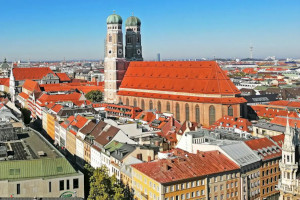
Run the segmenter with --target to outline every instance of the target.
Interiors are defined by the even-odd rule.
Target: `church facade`
[[[142,108],[144,110],[155,109],[161,112],[172,113],[179,121],[190,121],[197,122],[205,126],[210,126],[217,120],[222,117],[228,115],[235,117],[240,117],[240,104],[246,101],[244,98],[238,96],[240,92],[226,75],[215,61],[173,61],[149,62],[143,61],[141,41],[141,21],[133,15],[126,20],[125,57],[123,51],[122,19],[119,15],[114,14],[107,17],[107,31],[105,51],[105,65],[104,69],[105,79],[104,100],[109,103],[121,103]]]

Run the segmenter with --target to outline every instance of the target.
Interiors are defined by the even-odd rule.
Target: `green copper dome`
[[[141,24],[141,23],[140,19],[134,16],[132,16],[128,18],[127,19],[125,23],[126,26],[140,26]]]
[[[108,16],[107,20],[107,24],[122,24],[122,20],[121,16],[120,16],[116,14],[111,14],[113,15]]]

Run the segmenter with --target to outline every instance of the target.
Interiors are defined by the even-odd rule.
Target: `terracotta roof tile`
[[[41,91],[38,83],[35,81],[28,79],[26,79],[22,87],[23,88],[32,92],[37,91],[35,92]]]
[[[245,141],[245,145],[246,143],[250,148],[258,153],[258,154],[262,159],[263,160],[268,160],[274,158],[281,157],[281,149],[278,147],[276,145],[273,141],[267,138],[258,138],[260,139],[256,139]]]
[[[29,97],[29,95],[23,92],[22,92],[18,94],[19,96],[27,100]]]
[[[67,74],[65,73],[56,73],[56,74],[61,82],[67,81],[71,81],[71,80]]]
[[[191,178],[200,177],[213,174],[221,173],[227,171],[231,171],[239,169],[239,166],[232,161],[219,151],[215,151],[201,152],[197,154],[193,154],[177,149],[170,152],[177,158],[171,159],[163,159],[156,161],[132,165],[132,167],[143,173],[158,182],[163,184]]]
[[[120,87],[122,90],[127,88],[132,89],[153,90],[168,91],[189,93],[208,94],[239,94],[240,92],[222,70],[216,62],[212,61],[179,61],[147,62],[131,62],[130,63]]]
[[[13,73],[15,80],[24,80],[28,79],[35,80],[39,80],[41,79],[49,73],[54,74],[52,70],[48,67],[30,67],[28,68],[13,68]]]

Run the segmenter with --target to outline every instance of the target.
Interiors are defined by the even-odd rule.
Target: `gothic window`
[[[178,103],[176,103],[176,119],[179,120],[180,118],[180,107]]]
[[[149,102],[149,109],[152,110],[153,108],[153,103],[151,99]]]
[[[160,113],[161,111],[161,103],[162,102],[158,101],[157,108]]]
[[[197,123],[200,123],[200,109],[198,105],[196,105],[195,110],[195,116],[196,114],[195,118]]]
[[[112,37],[113,36],[109,35],[109,42],[112,42]]]
[[[189,121],[189,114],[190,116],[189,111],[189,106],[186,102],[185,109],[185,113],[186,121]]]
[[[230,106],[228,108],[228,116],[233,116],[233,108],[234,107]]]
[[[122,104],[122,100],[123,99],[119,98],[119,104]]]
[[[134,102],[134,107],[137,107],[137,102],[135,98],[134,100],[133,104]]]
[[[137,35],[137,43],[141,42],[140,41],[139,37]]]
[[[145,110],[145,103],[143,99],[141,102],[141,109],[144,110]]]
[[[215,108],[212,104],[209,108],[209,125],[211,125],[215,123]]]
[[[170,112],[171,108],[170,110],[170,104],[171,103],[167,102],[167,109],[166,107],[167,112]]]
[[[126,98],[126,103],[127,107],[129,104],[129,100],[130,99]]]

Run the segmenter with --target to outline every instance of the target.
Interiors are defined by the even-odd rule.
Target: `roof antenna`
[[[113,14],[115,14],[115,12],[117,11],[113,10]]]
[[[132,16],[134,16],[134,12],[132,12]]]

